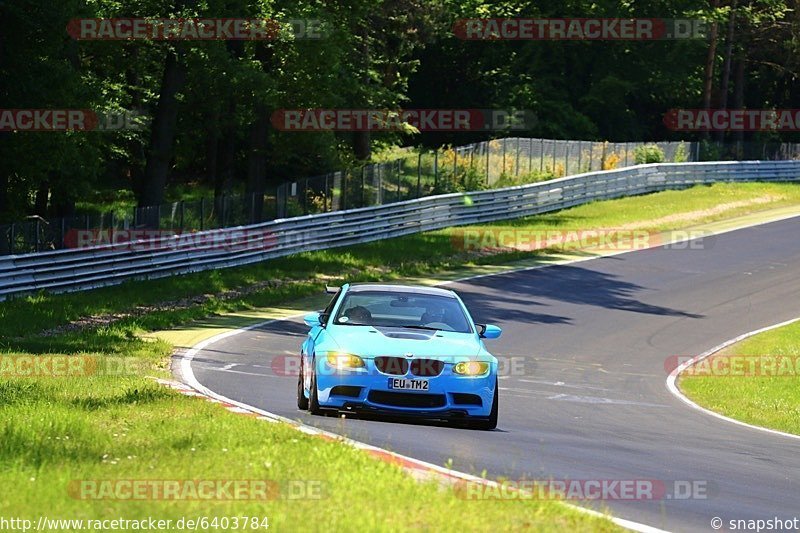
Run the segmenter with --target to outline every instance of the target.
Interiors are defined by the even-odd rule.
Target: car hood
[[[408,357],[408,353],[418,357],[457,358],[483,356],[488,356],[475,333],[461,333],[442,331],[420,330],[390,327],[354,326],[336,326],[329,331],[331,338],[340,350],[367,358],[378,356],[395,356]]]

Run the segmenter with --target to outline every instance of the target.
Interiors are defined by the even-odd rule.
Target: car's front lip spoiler
[[[401,408],[379,407],[358,402],[346,402],[340,407],[334,409],[341,414],[362,414],[367,415],[372,414],[377,415],[381,415],[389,417],[452,421],[457,420],[474,420],[487,417],[480,417],[470,416],[466,410],[460,409],[432,410],[417,409],[415,410],[406,410]]]

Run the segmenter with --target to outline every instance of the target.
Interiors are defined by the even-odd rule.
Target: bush
[[[685,143],[681,142],[677,147],[675,153],[673,157],[673,162],[688,162],[688,155],[687,155]]]
[[[634,159],[636,164],[659,163],[664,162],[665,157],[662,149],[654,144],[646,144],[638,147],[634,151]]]

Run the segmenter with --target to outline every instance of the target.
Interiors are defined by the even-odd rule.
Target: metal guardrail
[[[508,219],[555,211],[598,200],[622,197],[715,182],[746,181],[800,181],[800,161],[750,161],[746,162],[666,163],[635,166],[618,170],[592,172],[534,184],[467,193],[455,193],[421,198],[397,203],[277,220],[259,224],[107,245],[0,257],[0,301],[10,296],[44,290],[55,292],[83,290],[117,284],[130,279],[150,279],[211,269],[239,266],[297,253],[367,242],[448,227]]]

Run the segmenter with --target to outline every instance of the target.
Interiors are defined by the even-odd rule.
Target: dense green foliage
[[[65,216],[98,191],[129,190],[140,205],[153,205],[168,199],[167,187],[186,184],[219,194],[235,189],[259,193],[275,183],[341,168],[370,157],[372,150],[398,145],[459,145],[502,133],[386,133],[280,132],[269,123],[273,110],[303,108],[524,109],[533,112],[538,120],[519,135],[581,139],[650,140],[680,137],[666,128],[662,119],[668,109],[710,107],[800,108],[798,79],[800,15],[787,0],[660,0],[649,2],[523,0],[519,1],[457,0],[202,0],[198,2],[151,0],[60,0],[15,0],[0,2],[0,93],[5,109],[91,109],[101,112],[135,111],[151,119],[141,129],[112,132],[0,132],[0,222],[32,215]],[[468,41],[454,36],[453,23],[466,17],[651,17],[704,19],[712,30],[707,38],[657,41]],[[300,39],[285,29],[275,39],[258,41],[77,41],[67,33],[67,22],[78,17],[201,17],[261,17],[275,20],[320,19],[327,29],[322,39]]]

